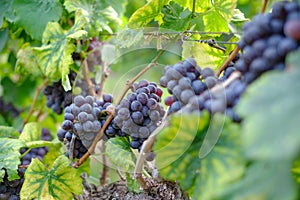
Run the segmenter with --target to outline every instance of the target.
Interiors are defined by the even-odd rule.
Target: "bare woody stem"
[[[28,123],[29,120],[31,116],[34,111],[34,109],[38,96],[40,92],[47,84],[48,83],[48,79],[46,78],[42,84],[42,86],[41,84],[38,88],[37,86],[34,97],[29,111],[23,123],[23,126]]]
[[[268,0],[264,0],[263,6],[261,12],[262,13],[264,13],[266,9],[268,2]]]
[[[238,53],[240,49],[237,45],[230,55],[225,61],[221,67],[220,67],[216,73],[216,76],[219,76],[223,70],[225,70],[230,62],[233,60]]]
[[[196,17],[195,16],[196,0],[193,0],[192,14],[192,18]]]
[[[103,166],[102,173],[100,179],[100,183],[102,186],[106,184],[107,184],[107,183],[109,176],[109,171],[108,162],[107,158],[105,154],[106,146],[105,142],[103,142],[101,150],[102,154],[103,152],[102,157]]]
[[[102,98],[103,94],[104,86],[107,76],[106,72],[107,68],[107,65],[104,61],[101,67],[101,81],[99,85],[99,92],[98,97],[101,98]]]
[[[85,58],[82,63],[83,65],[84,77],[88,85],[88,89],[91,96],[92,95],[94,97],[96,96],[95,89],[94,91],[94,86],[89,76],[89,71],[87,61],[87,59]]]

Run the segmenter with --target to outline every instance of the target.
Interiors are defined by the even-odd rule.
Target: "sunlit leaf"
[[[167,4],[168,4],[170,0],[151,0],[145,5],[139,9],[134,12],[134,13],[129,20],[128,25],[129,28],[142,28],[146,25],[153,20],[159,21],[158,22],[160,25],[163,21],[162,7]]]
[[[1,124],[0,129],[0,138],[6,138],[4,137],[11,138],[15,138],[15,139],[19,137],[20,134],[17,129],[16,129],[12,127],[6,126],[2,126]]]
[[[6,169],[8,175],[8,179],[11,180],[17,179],[19,178],[17,170],[20,163],[20,151],[19,153],[20,148],[24,146],[23,142],[18,139],[2,138],[0,138],[0,182],[2,181],[5,173],[4,169]]]
[[[211,2],[210,0],[173,0],[180,5],[185,8],[187,8],[191,11],[193,11],[193,7],[194,1],[195,1],[195,8],[194,6],[195,12],[204,12],[208,10],[211,6]]]
[[[19,138],[21,141],[25,143],[35,141],[40,139],[41,137],[41,132],[42,128],[38,123],[34,122],[30,122],[25,125],[22,131],[22,133]]]
[[[53,21],[57,21],[60,19],[62,12],[62,7],[59,0],[37,0],[33,1],[27,0],[13,0],[13,7],[16,13],[17,18],[16,19],[16,23],[22,26],[29,35],[34,39],[42,40],[42,35],[45,29],[48,22]]]
[[[227,56],[224,53],[224,52],[218,49],[212,47],[207,44],[203,43],[195,42],[184,42],[183,45],[182,57],[187,58],[193,55],[197,62],[200,67],[209,67],[217,69],[216,68],[220,67],[225,60]]]
[[[72,199],[72,193],[79,195],[82,191],[82,180],[76,170],[70,166],[70,162],[66,156],[62,155],[55,160],[51,169],[46,168],[38,159],[33,159],[31,163],[27,169],[25,173],[25,181],[21,190],[20,194],[22,199],[35,199],[33,198],[42,199],[60,199],[65,200]]]
[[[212,120],[205,112],[202,116],[192,115],[173,116],[170,122],[170,126],[164,129],[158,136],[154,151],[157,155],[157,165],[163,178],[165,178],[178,181],[181,187],[189,193],[193,199],[213,199],[217,194],[223,190],[226,185],[240,177],[244,171],[244,161],[242,153],[241,155],[240,134],[239,127],[226,118],[222,115],[216,115]],[[206,157],[199,159],[200,150],[204,140],[207,144],[211,144],[213,148]],[[208,141],[205,140],[209,137]]]

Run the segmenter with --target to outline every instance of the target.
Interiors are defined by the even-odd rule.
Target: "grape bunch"
[[[87,151],[87,150],[91,145],[94,139],[99,132],[109,115],[106,111],[112,106],[113,98],[110,94],[106,94],[102,96],[104,101],[96,100],[96,102],[92,96],[88,96],[84,97],[81,95],[76,96],[73,103],[69,106],[65,108],[64,113],[64,120],[62,124],[62,128],[58,130],[57,135],[60,141],[64,141],[68,149],[67,156],[71,155],[70,154],[70,145],[74,145],[73,157],[77,158],[81,158]],[[122,135],[119,130],[114,124],[113,120],[106,129],[104,133],[108,138],[113,137],[116,135]],[[74,136],[74,144],[71,144],[71,141]]]
[[[130,135],[132,139],[129,145],[134,149],[140,149],[143,143],[156,128],[163,117],[165,113],[163,106],[159,103],[161,102],[162,91],[156,84],[152,82],[150,84],[147,80],[142,80],[138,83],[135,83],[134,86],[135,92],[128,94],[126,98],[122,99],[122,100],[116,109],[116,114],[114,120],[114,122],[118,128],[119,127],[124,134]]]
[[[233,108],[239,97],[238,95],[233,96],[232,94],[238,84],[234,84],[230,87],[220,91],[213,93],[211,91],[216,85],[220,85],[229,78],[230,75],[236,70],[235,63],[239,58],[237,57],[224,72],[222,77],[219,78],[215,76],[214,71],[208,67],[201,69],[197,64],[194,58],[190,57],[182,62],[179,62],[172,66],[166,66],[163,75],[160,80],[160,85],[167,88],[168,92],[173,95],[166,97],[164,101],[166,105],[170,107],[168,115],[174,113],[180,110],[184,110],[185,112],[189,112],[207,110],[212,114],[219,113],[224,113],[230,116],[235,121],[240,121],[239,117],[234,113]]]
[[[295,2],[279,2],[274,4],[270,13],[256,15],[251,22],[245,23],[243,27],[243,36],[238,45],[243,51],[242,55],[235,67],[243,74],[243,81],[247,83],[251,83],[262,74],[270,70],[281,70],[285,69],[285,58],[288,53],[299,48],[300,36],[300,11],[298,3],[294,1]]]
[[[44,156],[45,156],[48,151],[48,148],[46,147],[37,147],[39,148],[34,148],[29,151],[24,157],[22,157],[21,161],[21,165],[29,165],[31,162],[32,158],[37,158],[41,161],[42,161]],[[43,127],[41,134],[41,140],[47,141],[51,141],[52,139],[52,137],[49,130],[44,128]],[[20,152],[22,154],[26,152],[27,150],[27,148],[22,148]]]
[[[65,91],[62,85],[62,83],[60,79],[59,81],[55,82],[50,85],[46,86],[44,90],[43,89],[43,93],[47,98],[46,106],[52,109],[52,111],[58,114],[61,114],[64,108],[72,103],[72,91]],[[68,76],[71,83],[72,86],[76,77],[76,73],[72,71],[71,71],[69,75]]]
[[[17,179],[10,181],[8,179],[8,175],[6,171],[2,182],[0,182],[0,199],[3,200],[20,200],[20,193],[22,186],[24,182],[24,177],[25,169],[18,169],[18,174],[20,178],[21,179]]]

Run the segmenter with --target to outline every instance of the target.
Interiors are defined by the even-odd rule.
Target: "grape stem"
[[[91,96],[92,95],[94,97],[96,96],[95,89],[94,91],[94,86],[89,76],[89,71],[87,62],[87,58],[85,58],[82,63],[83,67],[84,75],[86,81],[88,85],[88,89]]]
[[[46,77],[44,81],[38,88],[37,86],[34,97],[29,111],[23,123],[23,125],[24,127],[26,123],[27,124],[31,116],[34,111],[34,108],[37,101],[38,96],[41,90],[47,85],[48,81],[48,80]]]
[[[142,176],[142,172],[144,163],[148,154],[151,150],[156,139],[156,137],[165,126],[167,122],[166,118],[167,116],[168,110],[167,110],[165,115],[162,120],[161,124],[157,127],[149,137],[147,140],[145,140],[143,144],[139,155],[135,166],[134,174],[134,178],[136,178],[140,184],[143,189],[147,189],[147,186],[145,181]]]
[[[117,105],[119,105],[121,101],[125,96],[128,90],[132,88],[133,83],[145,73],[152,67],[156,65],[158,60],[163,54],[166,50],[168,46],[171,43],[167,44],[165,48],[161,50],[160,51],[154,59],[144,68],[134,77],[129,81],[127,82],[126,86],[120,96],[116,104]],[[105,130],[113,118],[114,116],[114,112],[111,112],[110,114],[103,125],[101,129],[94,139],[93,143],[92,144],[86,153],[79,159],[75,165],[75,167],[78,167],[85,162],[85,161],[94,151],[98,141],[102,138],[103,135]]]
[[[196,0],[193,0],[192,14],[192,18],[196,17],[195,16]]]
[[[223,70],[225,70],[230,62],[233,60],[238,53],[240,49],[237,45],[230,55],[225,61],[221,67],[219,68],[215,74],[217,75],[215,76],[219,76]]]
[[[109,171],[108,162],[107,158],[105,154],[106,149],[106,145],[104,141],[103,144],[101,146],[102,158],[103,166],[102,173],[100,179],[100,183],[102,186],[106,184],[107,184],[109,177]]]
[[[73,133],[69,146],[70,144],[69,155],[69,159],[72,160],[73,160],[74,156],[73,155],[75,143],[76,137]]]
[[[266,9],[268,2],[268,0],[264,0],[263,6],[261,12],[262,13],[264,13]]]

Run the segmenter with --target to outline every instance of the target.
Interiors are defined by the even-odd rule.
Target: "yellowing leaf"
[[[153,20],[157,20],[160,25],[162,22],[162,18],[163,16],[161,12],[162,12],[162,7],[167,4],[168,4],[170,0],[151,0],[145,5],[141,8],[136,11],[135,12],[131,17],[129,20],[128,25],[129,28],[141,28],[143,27]]]
[[[70,166],[69,167],[70,162],[66,156],[62,155],[55,160],[51,169],[47,169],[38,159],[33,159],[30,165],[27,169],[25,173],[25,181],[20,193],[22,200],[35,198],[40,199],[55,199],[68,200],[73,198],[72,193],[79,195],[82,191],[82,186],[81,184],[82,180],[76,170]]]
[[[33,141],[40,140],[41,134],[41,130],[42,130],[41,126],[38,123],[34,122],[30,122],[32,123],[27,123],[24,127],[22,131],[22,133],[19,138],[24,143]]]

